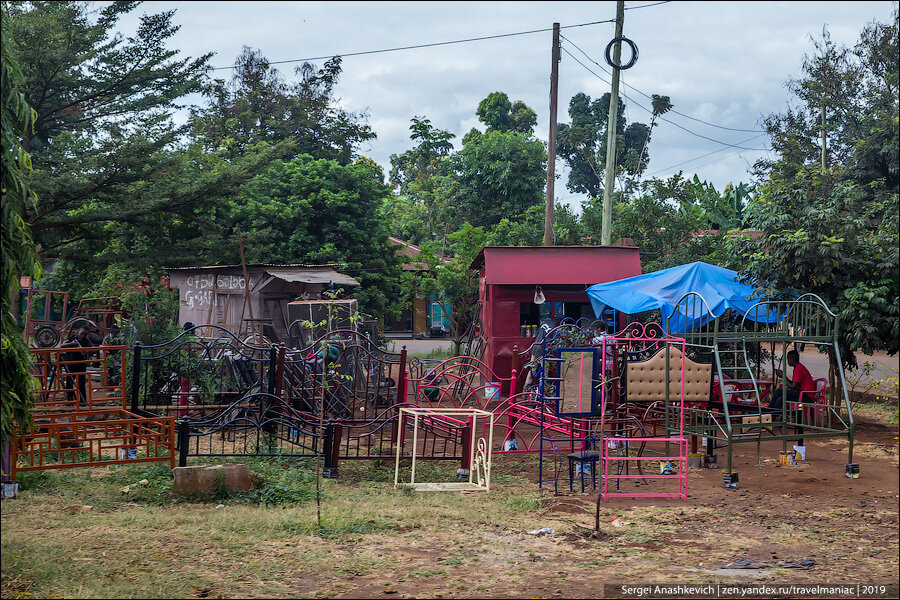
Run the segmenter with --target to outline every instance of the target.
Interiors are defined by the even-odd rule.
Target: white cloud
[[[344,53],[343,74],[336,91],[343,107],[353,112],[367,111],[378,139],[362,150],[388,169],[388,156],[409,149],[408,126],[411,116],[428,116],[434,125],[461,136],[478,123],[474,113],[478,102],[492,91],[505,91],[513,100],[522,99],[538,113],[537,136],[546,141],[549,113],[550,32],[363,56],[345,56],[350,53],[549,28],[555,21],[563,24],[564,48],[608,82],[610,77],[575,48],[574,43],[605,67],[603,52],[614,31],[612,23],[570,28],[564,26],[613,19],[616,2],[171,2],[143,3],[136,13],[176,9],[175,23],[182,26],[171,44],[190,57],[214,51],[213,66],[229,66],[244,45],[259,49],[271,62]],[[641,3],[628,2],[623,33],[637,43],[641,55],[634,68],[623,73],[623,81],[646,94],[669,94],[677,112],[727,127],[758,130],[761,116],[785,109],[789,97],[783,81],[799,75],[803,55],[813,51],[809,36],[819,37],[826,23],[835,43],[853,46],[866,23],[891,19],[892,2],[672,2],[640,9]],[[658,175],[663,176],[682,169],[722,188],[729,181],[749,180],[746,167],[763,153],[735,150],[695,136],[662,122],[651,144],[651,171],[720,151]],[[568,122],[568,100],[579,90],[598,98],[610,88],[564,53],[560,67],[559,122]],[[754,135],[707,126],[671,113],[666,118],[701,135],[733,144]],[[649,100],[633,89],[622,88],[630,98],[627,118],[647,122],[650,116],[636,105],[649,106]],[[562,176],[556,187],[558,197],[570,196]],[[278,65],[285,78],[292,78],[295,64]],[[136,15],[123,20],[123,29],[135,28]],[[765,137],[745,145],[761,149]],[[227,78],[231,73],[222,69],[216,76]]]

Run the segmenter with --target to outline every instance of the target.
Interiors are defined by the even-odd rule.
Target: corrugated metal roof
[[[255,264],[247,266],[247,270],[256,272],[262,271],[281,280],[294,283],[326,284],[333,283],[340,286],[357,286],[361,285],[355,278],[337,271],[331,268],[338,265],[329,264],[321,265],[293,264]],[[214,265],[199,267],[181,267],[167,269],[171,272],[177,272],[202,271],[206,272],[220,270],[242,270],[242,265]]]
[[[256,268],[309,268],[313,269],[318,268],[340,268],[346,265],[339,263],[313,264],[294,263],[288,264],[282,264],[267,263],[263,264],[248,264],[247,269]],[[168,271],[204,270],[225,269],[241,269],[242,265],[239,264],[235,265],[221,265],[199,266],[171,267],[167,268]]]
[[[265,268],[266,273],[284,281],[305,283],[320,284],[326,285],[330,283],[341,286],[359,286],[360,284],[357,280],[349,276],[330,269],[276,268]]]

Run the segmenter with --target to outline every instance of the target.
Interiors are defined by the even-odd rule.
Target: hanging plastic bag
[[[537,304],[543,304],[546,300],[541,288],[541,286],[535,286],[534,303]]]

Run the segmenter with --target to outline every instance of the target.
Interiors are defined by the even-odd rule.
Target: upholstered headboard
[[[626,402],[653,402],[666,400],[666,381],[665,376],[666,350],[663,348],[646,361],[628,363],[626,369]],[[684,363],[684,396],[686,402],[700,402],[709,400],[712,372],[712,365],[698,363],[686,357]],[[670,401],[679,401],[681,392],[681,372],[682,350],[672,345],[669,349],[669,387]]]

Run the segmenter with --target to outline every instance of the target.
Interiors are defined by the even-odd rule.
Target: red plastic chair
[[[820,427],[824,426],[827,394],[826,393],[827,379],[823,378],[819,378],[814,380],[816,387],[814,391],[804,391],[799,393],[799,402],[793,403],[791,407],[794,411],[802,408],[803,412],[803,422],[815,426]]]

